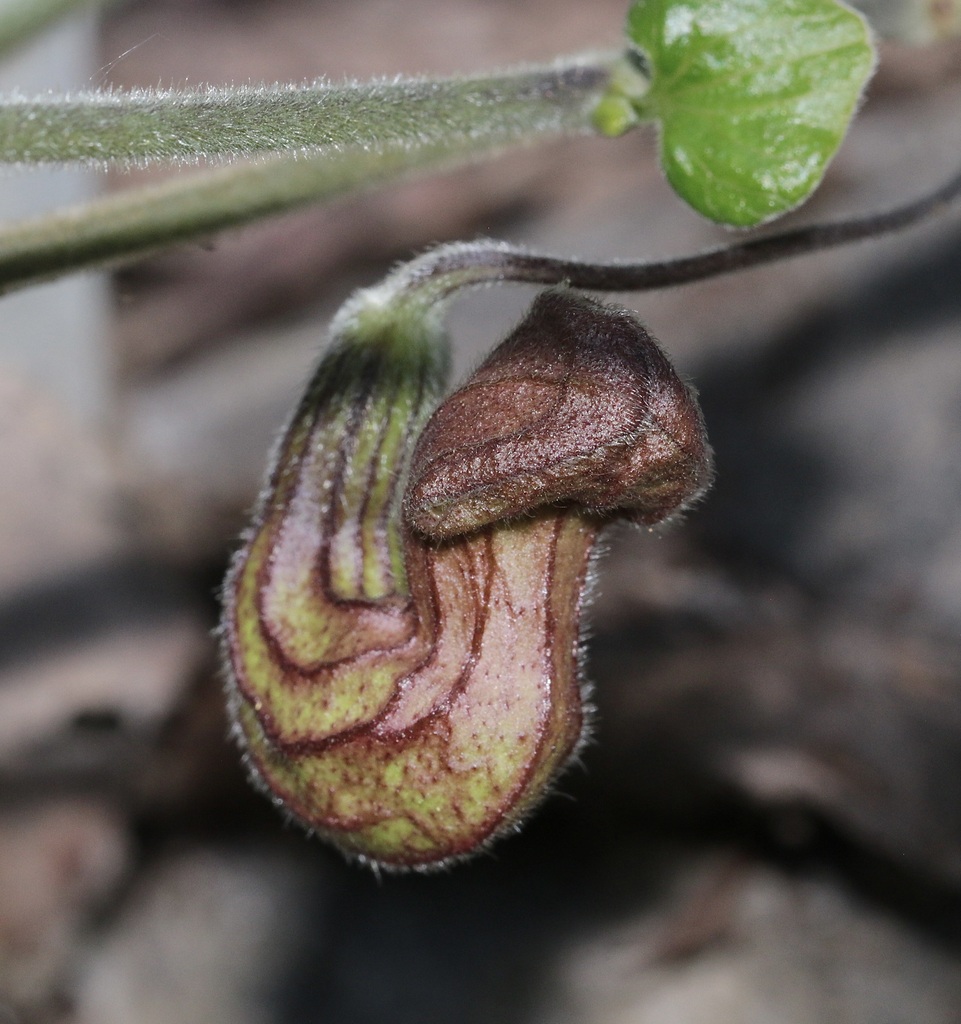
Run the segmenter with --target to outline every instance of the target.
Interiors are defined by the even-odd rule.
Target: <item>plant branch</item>
[[[387,140],[355,136],[352,144],[332,147],[315,154],[278,156],[180,175],[159,185],[120,193],[88,204],[0,228],[0,294],[72,270],[88,268],[147,254],[164,246],[378,184],[406,173],[463,164],[513,145],[590,130],[590,110],[606,87],[606,68],[576,58],[553,66],[499,77],[500,90],[486,93],[479,83],[468,93],[456,85],[458,115],[439,116],[446,85],[439,82],[430,115],[411,114]],[[507,83],[512,83],[513,99],[506,96]]]
[[[934,191],[909,203],[889,209],[826,223],[809,225],[712,249],[695,255],[657,261],[616,261],[597,263],[538,254],[510,244],[492,240],[442,245],[399,267],[383,284],[367,291],[377,305],[396,297],[418,303],[436,304],[462,289],[500,282],[554,285],[565,283],[577,288],[599,291],[636,292],[678,286],[887,234],[907,227],[937,214],[961,197],[961,171]]]
[[[459,140],[465,144],[487,133],[516,138],[590,129],[591,114],[606,86],[616,55],[572,57],[553,65],[473,78],[407,79],[338,85],[316,84],[176,91],[94,92],[50,99],[30,100],[16,96],[0,103],[0,163],[143,164],[152,161],[224,160],[293,152],[310,155],[348,148],[358,150],[436,145],[440,140]]]

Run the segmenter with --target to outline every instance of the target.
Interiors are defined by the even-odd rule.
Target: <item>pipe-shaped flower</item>
[[[331,354],[322,361],[282,442],[253,526],[226,582],[223,630],[232,714],[254,776],[288,813],[353,856],[390,868],[430,867],[474,851],[523,817],[575,750],[585,728],[578,628],[590,555],[598,527],[625,507],[648,523],[664,518],[699,494],[708,479],[709,456],[696,403],[655,344],[631,316],[566,292],[548,292],[467,385],[442,404],[424,429],[439,388],[443,358],[437,332],[381,318],[374,329],[349,320]],[[403,514],[403,492],[412,462],[413,471]]]

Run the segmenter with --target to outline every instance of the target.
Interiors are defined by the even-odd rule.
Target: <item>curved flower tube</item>
[[[253,776],[289,814],[352,856],[386,868],[427,868],[473,852],[520,820],[576,750],[586,727],[578,632],[593,542],[605,521],[625,515],[653,524],[672,514],[702,493],[710,477],[710,458],[696,401],[652,339],[631,315],[561,290],[543,293],[523,322],[464,387],[450,396],[424,425],[441,387],[443,354],[439,332],[428,324],[354,317],[321,363],[283,439],[258,512],[225,584],[223,631],[232,715]]]

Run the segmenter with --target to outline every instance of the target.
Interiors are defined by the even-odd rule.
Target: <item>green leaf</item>
[[[628,17],[628,37],[646,56],[652,75],[650,90],[637,101],[638,116],[660,120],[662,165],[672,186],[692,207],[713,220],[739,226],[751,226],[780,215],[800,203],[817,186],[840,143],[874,65],[875,57],[868,27],[859,14],[834,0],[635,0]]]

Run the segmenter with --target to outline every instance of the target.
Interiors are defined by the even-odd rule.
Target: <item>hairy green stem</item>
[[[278,158],[177,177],[155,186],[130,190],[83,205],[0,227],[0,295],[72,271],[88,269],[150,254],[160,248],[312,202],[329,199],[380,183],[404,173],[482,155],[482,146],[473,151],[435,145],[429,148],[353,152],[309,159]]]
[[[481,82],[435,82],[431,102],[421,107],[398,101],[394,123],[382,125],[385,138],[361,125],[352,127],[353,140],[314,152],[262,157],[256,160],[179,175],[159,185],[124,192],[78,207],[0,227],[0,294],[60,274],[148,254],[164,246],[372,186],[406,173],[463,164],[513,145],[591,131],[590,116],[609,79],[605,63],[575,58],[547,67],[498,76],[496,88],[486,88]]]
[[[0,58],[24,44],[57,21],[76,11],[107,6],[116,0],[10,0],[0,6]]]
[[[297,151],[307,155],[347,148],[359,150],[430,146],[443,140],[467,143],[489,134],[512,139],[588,128],[615,57],[577,56],[550,66],[472,78],[406,79],[360,83],[171,91],[99,92],[36,100],[17,97],[0,102],[0,163],[142,164],[151,161],[188,161],[232,159]]]

